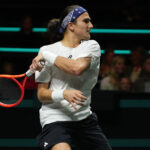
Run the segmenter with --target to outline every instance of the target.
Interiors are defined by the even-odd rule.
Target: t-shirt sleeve
[[[101,55],[100,51],[101,51],[100,45],[99,45],[97,41],[93,40],[89,40],[91,41],[85,42],[85,45],[81,51],[80,55],[77,57],[100,57]]]
[[[38,71],[35,72],[35,80],[38,84],[38,82],[43,83],[49,83],[51,79],[51,69],[47,62],[45,62],[45,66],[43,68],[40,72]],[[46,46],[42,46],[44,47],[41,47],[39,53],[45,50],[46,50]]]
[[[49,67],[50,66],[45,66],[40,72],[38,71],[35,72],[35,80],[37,83],[41,82],[39,83],[49,83],[51,80],[51,71]]]
[[[93,40],[88,41],[86,44],[85,42],[85,46],[81,51],[80,56],[79,54],[78,58],[85,57],[91,57],[92,59],[91,66],[93,66],[93,64],[99,64],[100,62],[101,50],[100,46],[97,41]]]

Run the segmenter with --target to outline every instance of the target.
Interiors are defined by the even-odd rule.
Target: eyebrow
[[[84,18],[83,21],[91,21],[91,18]]]

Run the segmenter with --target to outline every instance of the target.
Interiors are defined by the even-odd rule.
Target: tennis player
[[[59,28],[56,24],[56,27],[62,35],[62,40],[52,44],[41,47],[38,56],[34,58],[29,70],[36,70],[36,82],[38,82],[38,97],[40,102],[42,102],[42,106],[40,109],[40,120],[42,128],[42,132],[38,136],[38,142],[40,146],[43,150],[74,150],[72,149],[81,150],[112,150],[107,139],[103,133],[98,123],[97,116],[94,112],[91,111],[90,102],[91,104],[91,90],[95,85],[97,81],[99,71],[100,61],[100,46],[96,40],[90,40],[90,31],[93,26],[91,22],[91,19],[86,9],[80,6],[76,5],[67,6],[62,15],[60,19]],[[45,60],[46,64],[44,68],[39,64],[39,61],[42,61]]]

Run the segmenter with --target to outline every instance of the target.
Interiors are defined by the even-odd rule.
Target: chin
[[[86,40],[90,40],[91,37],[89,36],[84,39]]]
[[[89,35],[87,36],[83,36],[82,40],[90,40],[91,36]]]
[[[88,40],[92,37],[89,35],[88,38]]]

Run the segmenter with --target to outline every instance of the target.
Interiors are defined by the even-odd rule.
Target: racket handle
[[[35,72],[36,70],[31,71],[30,69],[25,73],[27,77],[28,77],[32,76]],[[45,62],[44,61],[40,61],[40,64],[44,67],[45,66]]]

